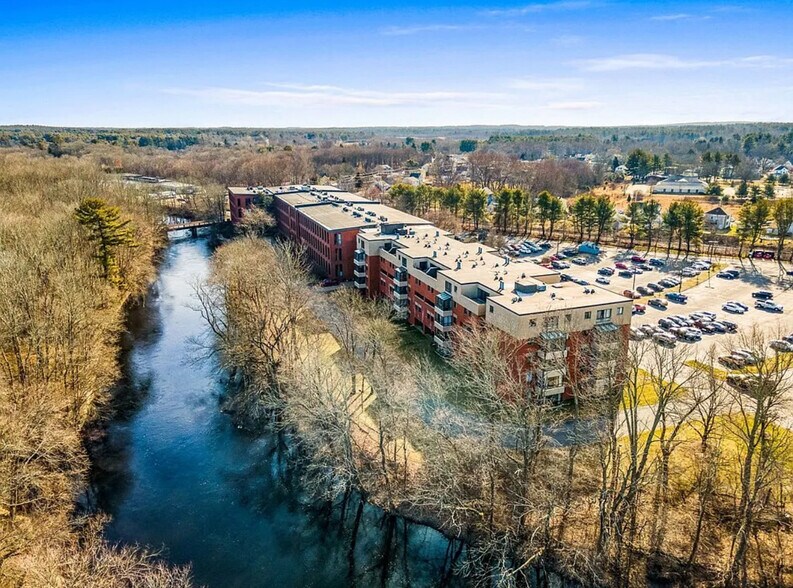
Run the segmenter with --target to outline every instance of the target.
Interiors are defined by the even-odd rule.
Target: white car
[[[747,311],[743,307],[733,303],[728,302],[722,306],[722,310],[729,313],[738,314],[743,314]]]
[[[596,278],[595,282],[601,284],[605,285],[609,285],[611,281],[607,278],[602,276],[600,276]]]

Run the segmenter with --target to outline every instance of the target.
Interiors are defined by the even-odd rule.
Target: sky
[[[280,127],[493,125],[498,124],[591,126],[733,121],[793,121],[793,0],[770,2],[644,2],[573,0],[529,2],[489,0],[314,1],[90,0],[0,0],[0,124],[120,127]]]

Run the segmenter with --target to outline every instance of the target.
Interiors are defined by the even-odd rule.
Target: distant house
[[[707,211],[704,215],[705,222],[718,230],[726,230],[731,226],[732,220],[729,214],[720,207]]]
[[[778,165],[772,169],[769,173],[777,179],[779,179],[785,176],[790,176],[793,172],[793,165],[789,160],[784,164]]]
[[[689,176],[670,176],[654,185],[652,189],[652,193],[663,194],[678,194],[685,195],[706,194],[708,186],[707,183],[697,177]]]

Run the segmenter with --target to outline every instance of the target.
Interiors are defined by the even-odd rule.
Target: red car
[[[634,255],[631,257],[631,261],[635,263],[645,263],[647,259],[639,255]]]
[[[628,269],[628,265],[626,263],[622,262],[617,262],[616,264],[615,262],[615,267],[619,269]]]
[[[642,314],[646,312],[646,306],[642,304],[634,304],[633,307],[633,314],[642,313]]]

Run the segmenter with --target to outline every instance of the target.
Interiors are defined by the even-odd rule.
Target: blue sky
[[[263,1],[37,1],[0,0],[0,124],[37,124],[83,126],[345,126],[486,124],[601,125],[720,121],[793,121],[793,2],[643,2],[568,0],[543,2],[418,0],[384,3],[341,0],[335,2]]]

